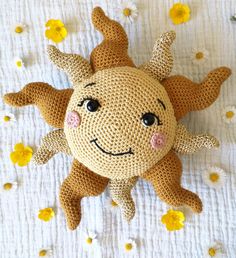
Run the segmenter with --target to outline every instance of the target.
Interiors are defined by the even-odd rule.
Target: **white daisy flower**
[[[98,245],[98,243],[97,234],[93,232],[89,231],[88,231],[86,232],[85,233],[85,238],[84,245],[86,249],[91,249]]]
[[[196,64],[200,65],[201,64],[205,63],[209,56],[209,52],[206,49],[202,48],[194,48],[192,51],[191,58],[193,63]]]
[[[218,258],[222,257],[222,256],[225,252],[223,248],[223,245],[219,242],[214,242],[212,245],[207,247],[206,250],[206,257],[210,258],[214,257],[212,258]]]
[[[137,246],[136,242],[132,239],[127,239],[124,244],[124,248],[125,252],[129,253],[133,253],[137,250]]]
[[[13,33],[19,35],[23,34],[27,32],[27,25],[26,25],[22,23],[18,23],[14,24],[14,25],[12,29]]]
[[[124,2],[122,3],[120,9],[119,7],[120,18],[122,22],[127,23],[131,23],[136,19],[138,15],[138,11],[137,7],[133,2],[129,1],[128,2]]]
[[[224,184],[226,179],[226,174],[224,170],[218,167],[210,167],[209,169],[204,172],[202,176],[203,180],[209,187],[213,187],[213,188],[217,189],[221,188]]]
[[[16,190],[18,186],[18,182],[14,181],[8,181],[10,182],[5,182],[2,186],[1,190],[5,192],[14,191]]]
[[[53,255],[53,253],[52,249],[48,248],[43,248],[45,249],[41,249],[38,254],[39,257],[48,257]]]
[[[229,106],[225,107],[222,113],[223,119],[226,123],[230,124],[231,123],[236,123],[236,107],[234,106]]]
[[[14,64],[16,68],[20,70],[21,69],[23,69],[25,65],[23,61],[24,60],[19,57],[15,57],[17,58],[14,58]]]
[[[2,125],[7,126],[14,124],[16,122],[16,118],[15,118],[14,114],[11,113],[7,111],[1,111],[0,114],[0,122],[1,120],[0,124]]]
[[[116,212],[119,211],[119,207],[117,203],[113,200],[111,199],[113,198],[108,197],[107,196],[105,201],[106,203],[106,208],[110,211],[114,213],[118,213]]]

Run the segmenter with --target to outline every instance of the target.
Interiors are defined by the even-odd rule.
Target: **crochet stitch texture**
[[[81,199],[86,196],[95,196],[101,194],[109,183],[111,195],[114,200],[120,207],[125,218],[130,221],[135,214],[135,207],[131,192],[139,177],[151,182],[158,196],[171,206],[189,205],[194,212],[202,212],[202,203],[198,196],[190,191],[181,187],[182,164],[176,152],[186,154],[195,152],[204,147],[209,148],[216,147],[220,144],[214,137],[206,134],[192,135],[184,126],[179,123],[179,119],[191,111],[201,110],[211,105],[219,95],[221,85],[229,76],[231,72],[229,68],[225,67],[218,68],[209,73],[202,83],[195,83],[180,75],[168,77],[171,71],[173,63],[170,47],[175,37],[175,33],[171,31],[163,34],[157,41],[154,47],[151,60],[138,68],[127,54],[128,46],[128,38],[123,28],[119,23],[108,18],[99,6],[93,9],[92,19],[94,26],[104,35],[104,39],[91,53],[90,63],[82,57],[76,54],[66,54],[61,52],[53,46],[48,46],[48,54],[51,61],[59,68],[66,72],[73,84],[73,89],[57,90],[45,83],[40,82],[27,84],[20,92],[6,94],[3,99],[8,104],[17,107],[33,104],[37,106],[46,122],[57,129],[44,137],[42,144],[34,155],[34,161],[38,164],[44,164],[58,152],[63,152],[74,157],[73,164],[69,175],[62,184],[60,191],[60,202],[66,216],[68,227],[73,230],[79,225],[81,218]],[[65,118],[72,112],[80,122],[71,127]]]

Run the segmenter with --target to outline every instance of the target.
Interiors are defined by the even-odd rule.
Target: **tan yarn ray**
[[[173,59],[170,48],[176,36],[176,34],[174,31],[170,31],[163,34],[161,36],[155,43],[150,61],[140,67],[140,69],[146,72],[155,79],[159,81],[161,81],[165,78],[171,73],[173,65]]]
[[[135,66],[133,62],[127,53],[128,47],[128,39],[126,34],[122,26],[117,22],[113,20],[106,16],[104,12],[100,7],[93,8],[92,17],[92,21],[96,29],[100,31],[104,35],[104,39],[101,44],[100,44],[92,51],[91,56],[91,65],[94,71],[96,71],[114,67],[123,66],[130,66],[134,67]]]
[[[131,195],[131,191],[132,189],[135,185],[137,181],[138,177],[132,177],[132,178],[120,180],[111,180],[109,184],[109,186],[111,194],[112,199],[118,204],[121,209],[123,216],[129,221],[134,217],[135,213],[135,205]]]
[[[33,161],[37,164],[39,165],[44,164],[56,154],[60,152],[70,155],[71,155],[71,152],[63,130],[61,129],[57,129],[59,130],[52,131],[45,136],[42,140],[42,143],[33,156]]]
[[[194,135],[187,131],[186,127],[182,124],[178,124],[177,127],[176,131],[176,135],[173,147],[172,148],[177,152],[183,154],[190,154],[195,152],[199,150],[204,147],[205,148],[210,149],[215,147],[219,147],[219,143],[217,139],[214,137],[210,135],[206,134],[198,134]]]
[[[16,93],[11,93],[4,95],[4,102],[12,106],[16,107],[20,107],[32,104],[35,104],[39,109],[43,117],[48,124],[56,128],[64,128],[64,120],[67,106],[70,98],[73,92],[73,89],[58,90],[46,83],[40,82],[36,82],[34,83],[30,83],[25,86],[22,90]]]
[[[76,160],[74,160],[71,171],[68,177],[64,181],[61,187],[60,192],[60,202],[63,209],[65,213],[66,218],[69,229],[74,230],[79,225],[81,218],[81,198],[89,196],[96,196],[102,193],[106,187],[108,183],[109,179],[100,176],[94,173],[81,164]]]
[[[143,178],[151,182],[157,194],[161,200],[165,201],[169,205],[177,207],[185,205],[189,206],[194,212],[200,213],[202,210],[202,202],[196,194],[189,191],[181,187],[182,166],[181,162],[178,157],[174,152],[175,151],[170,151],[167,155],[152,168],[142,175]]]
[[[220,91],[220,87],[225,80],[230,76],[231,72],[230,68],[224,67],[220,67],[210,72],[202,83],[195,83],[183,76],[172,76],[162,81],[161,83],[165,88],[168,94],[175,111],[175,115],[177,120],[178,120],[191,111],[201,110],[206,108],[212,104],[216,100],[218,96]]]
[[[73,85],[92,75],[93,73],[92,69],[88,61],[79,55],[75,54],[71,54],[63,53],[54,46],[53,45],[49,45],[47,49],[47,51],[50,61],[56,65],[59,69],[61,69],[67,73],[71,82],[73,83]]]

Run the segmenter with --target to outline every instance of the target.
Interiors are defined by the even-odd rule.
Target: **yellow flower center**
[[[41,250],[39,253],[40,258],[41,257],[45,257],[47,254],[47,250]]]
[[[90,237],[89,236],[86,240],[86,243],[91,245],[93,241],[94,240]]]
[[[185,15],[185,11],[183,9],[180,9],[176,10],[176,16],[181,18],[182,17]]]
[[[17,62],[16,60],[16,66],[20,68],[22,67],[22,61],[18,60]]]
[[[58,32],[62,31],[61,30],[61,27],[58,26],[54,29]]]
[[[226,114],[226,118],[230,119],[233,118],[234,114],[235,115],[233,111],[227,111]]]
[[[21,26],[16,26],[15,29],[15,33],[19,33],[19,34],[23,32],[23,27]]]
[[[133,247],[131,243],[126,243],[125,246],[125,250],[127,251],[131,251]]]
[[[13,185],[12,183],[5,183],[3,186],[4,190],[6,190],[7,191],[12,189]]]
[[[216,254],[216,249],[215,249],[211,247],[211,248],[208,249],[208,254],[212,257],[214,257]]]
[[[113,200],[111,200],[111,206],[114,207],[118,206],[118,204]]]
[[[123,15],[127,17],[129,17],[130,16],[132,12],[130,8],[124,8],[123,11]]]
[[[203,52],[197,52],[195,56],[197,60],[198,59],[199,60],[204,58],[204,56]]]
[[[9,122],[11,120],[10,116],[4,116],[3,120],[5,121],[3,122]]]
[[[219,175],[216,173],[214,172],[210,174],[209,177],[211,181],[215,183],[216,182],[219,180]]]

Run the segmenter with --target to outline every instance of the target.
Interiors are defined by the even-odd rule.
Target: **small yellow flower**
[[[183,222],[185,221],[185,217],[183,212],[175,210],[168,210],[167,214],[163,215],[161,219],[161,222],[166,225],[166,227],[168,231],[172,231],[179,230],[184,227],[184,223]]]
[[[180,3],[177,3],[173,5],[169,12],[169,15],[173,23],[176,25],[189,21],[190,17],[190,9],[188,5]]]
[[[125,241],[124,246],[125,253],[126,252],[131,253],[135,253],[133,252],[137,251],[137,246],[136,242],[132,239],[127,239],[127,241]]]
[[[27,30],[27,25],[26,25],[22,23],[16,23],[13,27],[12,29],[14,33],[15,34],[19,34],[17,35],[21,34],[24,34]]]
[[[47,222],[51,220],[55,215],[55,213],[53,209],[51,208],[47,208],[39,210],[38,217],[39,219],[44,221]]]
[[[0,114],[0,124],[4,126],[8,126],[12,125],[16,122],[16,118],[15,118],[14,114],[11,113],[7,111],[1,111]]]
[[[48,248],[46,249],[41,249],[38,254],[39,257],[45,257],[53,255],[52,254],[52,250]]]
[[[223,114],[223,120],[228,124],[232,123],[236,123],[236,107],[234,106],[228,106],[224,108],[223,112],[222,116]]]
[[[45,32],[45,36],[50,40],[51,40],[56,43],[58,43],[64,40],[67,35],[67,30],[64,25],[62,21],[58,20],[51,19],[47,21],[45,27],[47,28]]]
[[[223,257],[221,256],[225,253],[224,248],[222,244],[223,243],[217,242],[214,243],[210,246],[207,247],[206,252],[206,257],[212,258],[210,257],[218,258]]]
[[[94,248],[98,246],[98,241],[97,234],[94,232],[86,231],[88,232],[84,232],[85,236],[84,246],[87,250],[88,249]]]
[[[30,161],[32,157],[33,152],[32,148],[28,146],[24,146],[24,144],[22,143],[17,143],[14,147],[14,151],[10,153],[10,158],[13,163],[14,164],[18,164],[18,166],[22,167],[27,165]]]

